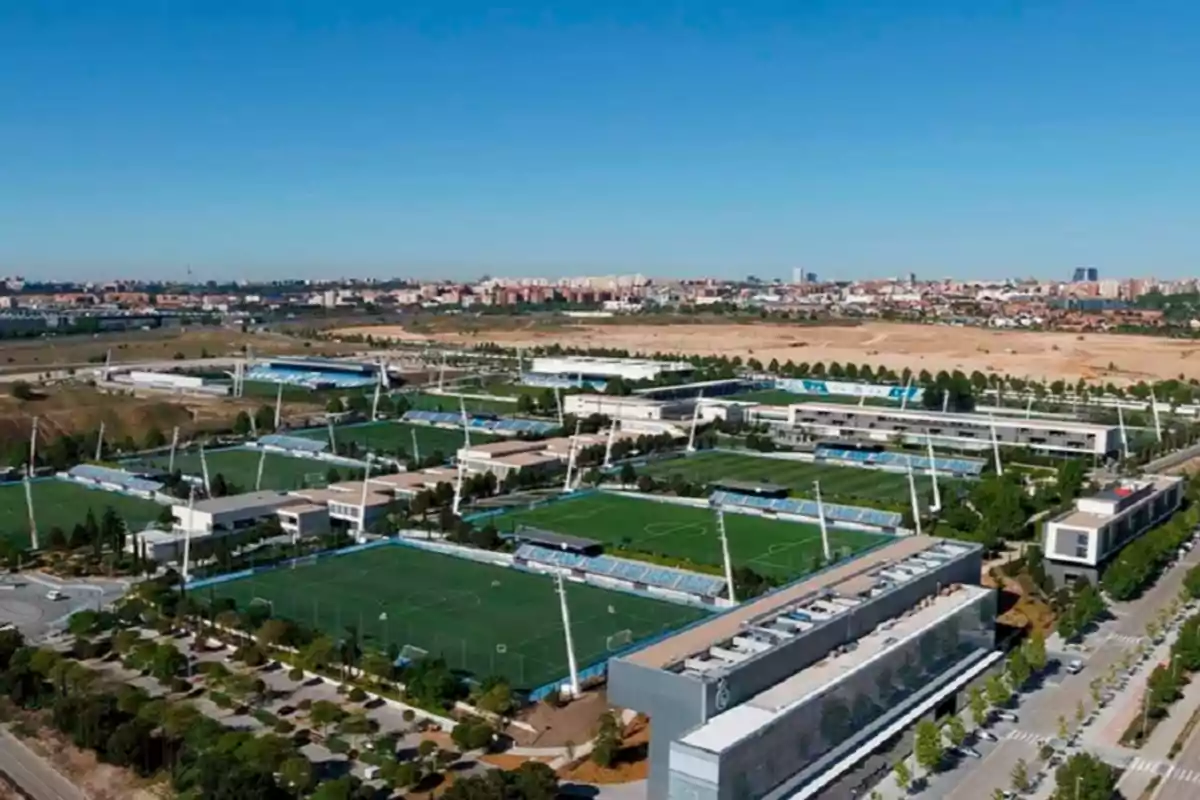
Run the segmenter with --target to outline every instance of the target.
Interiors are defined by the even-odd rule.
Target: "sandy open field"
[[[357,333],[391,337],[398,341],[432,340],[467,345],[487,340],[508,346],[563,345],[620,348],[642,353],[667,352],[752,356],[767,364],[769,360],[882,364],[898,370],[903,368],[995,372],[1019,377],[1128,383],[1140,380],[1200,377],[1200,342],[1124,335],[1031,332],[943,326],[871,323],[855,327],[819,327],[764,323],[674,325],[601,324],[460,333],[415,334],[394,326],[344,329],[343,333]]]

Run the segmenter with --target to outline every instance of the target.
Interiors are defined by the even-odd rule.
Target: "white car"
[[[999,719],[1013,723],[1019,722],[1019,717],[1015,713],[1008,711],[999,711],[995,713]]]
[[[980,729],[975,731],[975,736],[980,739],[991,742],[995,742],[998,741],[998,737],[994,734],[986,730]]]
[[[67,596],[58,590],[52,589],[46,593],[46,599],[53,601],[59,601],[67,599]]]
[[[1075,659],[1067,663],[1066,670],[1070,674],[1075,675],[1080,673],[1084,667],[1083,660]]]

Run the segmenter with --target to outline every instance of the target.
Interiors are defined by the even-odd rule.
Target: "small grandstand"
[[[855,466],[880,467],[906,471],[910,465],[916,471],[928,472],[933,468],[940,474],[958,477],[979,477],[987,463],[980,459],[935,456],[932,460],[927,456],[905,453],[820,446],[813,453],[818,460],[842,463]]]
[[[164,487],[162,483],[120,469],[88,464],[80,464],[56,476],[59,478],[102,490],[127,494],[153,500]]]
[[[372,386],[380,381],[382,368],[377,364],[317,358],[277,358],[266,362],[253,365],[246,372],[246,380],[273,383],[281,383],[315,390],[328,389],[348,389]]]
[[[501,436],[534,435],[545,435],[558,429],[557,423],[539,420],[515,418],[500,418],[467,414],[467,429]],[[461,413],[409,410],[402,417],[402,422],[462,430],[463,418]]]
[[[816,501],[803,499],[767,497],[719,490],[710,497],[712,504],[725,508],[749,509],[774,514],[785,514],[816,521],[820,517]],[[826,521],[849,523],[894,533],[902,524],[902,515],[896,512],[832,503],[822,503]]]
[[[515,563],[534,568],[547,566],[567,571],[579,577],[596,576],[626,583],[639,590],[659,589],[699,597],[712,603],[726,590],[725,578],[606,555],[589,555],[553,549],[530,544],[522,544],[515,553]]]
[[[316,438],[279,434],[269,434],[261,437],[257,440],[257,444],[264,449],[295,453],[303,453],[315,455],[326,452],[329,446],[328,442]]]

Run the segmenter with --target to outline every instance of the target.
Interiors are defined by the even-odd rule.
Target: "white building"
[[[694,371],[693,365],[687,362],[668,362],[643,359],[609,358],[576,356],[564,357],[537,357],[533,359],[530,372],[537,375],[580,378],[584,381],[603,381],[617,376],[630,381],[653,380],[666,373],[688,375]]]
[[[470,473],[492,473],[501,481],[509,475],[528,471],[547,474],[560,471],[565,466],[565,457],[546,451],[547,443],[543,441],[505,440],[459,449],[456,460]]]
[[[1069,582],[1082,577],[1094,583],[1098,568],[1130,541],[1163,522],[1179,508],[1183,499],[1183,477],[1158,475],[1111,484],[1095,495],[1076,500],[1076,508],[1044,523],[1044,553],[1055,577]]]
[[[287,506],[302,504],[303,500],[280,491],[269,490],[196,501],[191,508],[186,502],[173,504],[172,511],[177,529],[190,531],[195,535],[209,535],[215,533],[226,533],[247,529],[275,515],[278,510]]]
[[[563,404],[565,413],[582,417],[597,414],[624,421],[642,420],[650,421],[691,419],[695,401],[679,400],[657,400],[634,395],[624,396],[597,394],[575,394],[564,397]]]

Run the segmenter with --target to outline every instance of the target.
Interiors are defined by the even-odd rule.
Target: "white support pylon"
[[[278,386],[274,417],[274,428],[277,432],[281,426],[282,418],[282,406],[283,384],[281,381]]]
[[[458,461],[456,466],[457,470],[452,506],[452,513],[456,516],[460,516],[461,501],[465,469],[462,461]]]
[[[1162,432],[1159,408],[1154,392],[1151,390],[1151,405],[1155,428],[1157,441],[1160,443],[1162,442]]]
[[[327,416],[327,426],[330,449],[330,453],[337,454],[335,431],[332,418]]]
[[[257,441],[258,437],[256,414],[248,412],[248,416],[250,425],[251,438]]]
[[[1033,398],[1031,395],[1027,400],[1025,416],[1026,419],[1030,419],[1032,415]]]
[[[105,429],[105,422],[102,420],[99,427],[94,461],[99,462],[102,460],[104,435]]]
[[[420,462],[420,452],[416,430],[414,427],[411,431],[413,451],[413,459],[418,465]]]
[[[372,403],[371,421],[373,422],[378,419],[378,409],[382,387],[382,381],[376,381]]]
[[[1003,469],[1001,461],[997,432],[994,417],[989,413],[989,424],[992,441],[994,461],[994,465],[998,476],[1003,476]]]
[[[206,495],[211,498],[212,486],[211,488],[210,476],[205,453],[204,445],[201,443],[199,452],[202,471],[202,476]]]
[[[179,439],[179,428],[177,425],[173,430],[168,466],[168,473],[173,475],[175,467],[175,460]]]
[[[255,491],[261,491],[262,487],[262,481],[265,465],[266,449],[260,449],[260,456],[257,468]]]
[[[39,549],[39,538],[32,495],[31,470],[27,470],[23,483],[26,501],[30,532],[30,537],[31,549],[35,551]]]
[[[460,396],[460,412],[464,436],[464,446],[466,449],[470,449],[471,445],[469,429],[469,418],[465,406],[465,399]]]
[[[700,402],[702,398],[702,393],[699,393],[694,408],[686,451],[690,453],[695,451],[695,436],[699,420],[701,409]]]
[[[580,422],[577,418],[575,434],[571,438],[568,459],[566,474],[564,482],[563,493],[569,493],[572,489],[572,474],[575,467],[579,432]]]
[[[936,465],[935,454],[933,448],[931,437],[926,436],[928,457],[930,464],[929,469],[932,481],[934,506],[930,510],[934,512],[939,512],[941,508],[941,502]]]
[[[112,352],[110,347],[106,352],[104,367],[102,375],[102,379],[106,382],[110,380],[111,366],[111,362]]]
[[[439,392],[443,391],[444,383],[444,377],[446,366],[446,356],[444,350],[441,353],[441,359],[438,376],[438,382],[437,387]]]
[[[920,511],[913,468],[910,459],[907,472],[912,508],[913,519],[915,528],[915,533],[919,536],[922,532],[921,526]]]
[[[913,377],[911,371],[906,382],[901,399],[901,410],[906,410],[910,393]]]
[[[723,564],[727,587],[728,598],[732,604],[737,602],[730,554],[728,544],[727,534],[722,507],[718,503],[716,510],[717,529],[722,549]]]
[[[942,413],[944,414],[948,413],[949,399],[950,395],[948,391],[943,391],[942,408]]]
[[[360,498],[359,519],[359,529],[360,539],[365,538],[366,528],[366,505],[368,490],[372,461],[372,454],[368,453],[365,459],[366,464]]]
[[[189,579],[190,571],[190,548],[191,536],[194,525],[195,486],[192,484],[189,489],[188,514],[188,521],[184,536],[184,549],[183,554],[182,573],[185,585]]]
[[[565,427],[565,421],[562,401],[559,387],[555,386],[553,389],[557,408],[559,427]]]
[[[610,425],[607,439],[603,466],[607,469],[611,466],[612,454],[613,447],[615,440],[615,435],[617,427],[617,420],[613,417],[610,421]]]
[[[562,620],[564,631],[565,644],[567,653],[571,696],[576,697],[580,696],[580,686],[576,658],[575,654],[565,582],[561,573],[556,573],[555,578],[557,591],[559,595]]]
[[[832,562],[832,553],[828,535],[828,528],[821,493],[819,481],[814,481],[814,491],[818,513],[818,520],[821,537],[824,559],[827,564]]]
[[[1130,452],[1127,433],[1123,415],[1123,407],[1118,403],[1117,408],[1118,414],[1119,428],[1122,446],[1123,458],[1128,459],[1130,456]]]
[[[383,387],[390,390],[390,376],[388,370],[388,366],[384,357],[380,356],[378,360],[379,381]]]

